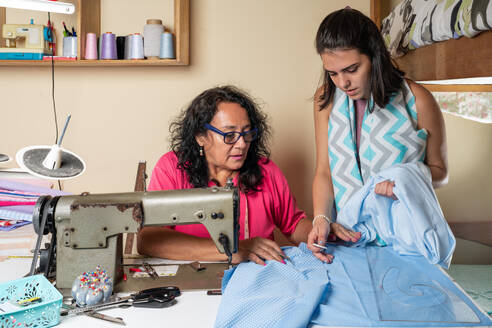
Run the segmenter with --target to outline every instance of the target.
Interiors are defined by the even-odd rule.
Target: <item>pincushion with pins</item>
[[[107,272],[99,266],[97,266],[95,271],[89,272],[85,272],[76,278],[72,286],[72,295],[78,306],[88,306],[97,304],[103,302],[107,302],[112,293],[113,286],[113,282],[112,278],[108,276]]]

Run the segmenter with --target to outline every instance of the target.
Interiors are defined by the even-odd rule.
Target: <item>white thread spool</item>
[[[149,59],[158,59],[159,57],[160,49],[161,35],[165,29],[162,24],[162,20],[156,19],[150,19],[145,22],[147,23],[144,27],[144,55]]]
[[[127,41],[125,47],[129,48],[127,55],[129,57],[124,59],[144,59],[143,42],[142,34],[141,36],[139,33],[135,33],[128,36],[126,40]]]

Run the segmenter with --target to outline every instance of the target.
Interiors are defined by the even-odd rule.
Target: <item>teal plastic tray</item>
[[[0,310],[0,327],[4,328],[41,327],[50,327],[58,324],[60,320],[60,310],[62,302],[62,296],[58,290],[42,275],[35,275],[0,284],[0,308],[9,309],[8,313]],[[17,302],[40,296],[40,302],[25,306],[18,306]]]

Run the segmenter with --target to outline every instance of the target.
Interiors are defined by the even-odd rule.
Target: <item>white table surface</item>
[[[145,328],[156,327],[213,327],[216,315],[220,302],[221,296],[208,296],[205,291],[185,291],[176,299],[178,303],[168,308],[159,309],[131,308],[122,309],[118,308],[101,311],[101,313],[116,317],[121,317],[125,322],[127,327],[141,327]],[[31,259],[15,258],[0,262],[0,283],[16,279],[21,278],[30,270]],[[71,316],[61,317],[60,327],[88,327],[92,328],[105,327],[117,327],[122,325],[120,325],[83,315],[73,315]]]
[[[177,299],[177,303],[169,308],[159,309],[129,308],[123,309],[117,308],[101,311],[101,313],[116,317],[121,317],[125,322],[127,327],[141,327],[145,328],[158,327],[213,327],[220,302],[222,296],[208,296],[205,291],[184,291]],[[0,262],[0,283],[6,282],[15,279],[21,278],[30,270],[31,259],[18,258],[14,258]],[[61,317],[60,327],[83,327],[85,328],[114,327],[122,326],[117,324],[83,315],[71,315],[73,316]],[[315,325],[310,328],[322,328],[321,326]],[[459,285],[455,285],[466,294]],[[446,274],[445,270],[441,270]]]

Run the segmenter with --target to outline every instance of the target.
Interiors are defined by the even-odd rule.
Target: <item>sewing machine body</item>
[[[44,233],[50,231],[56,235],[56,284],[59,289],[70,288],[76,277],[84,272],[92,271],[99,265],[118,281],[122,276],[122,233],[138,232],[142,227],[175,225],[201,223],[206,227],[220,252],[237,252],[239,230],[238,219],[239,199],[237,189],[228,187],[222,188],[214,187],[180,190],[103,194],[56,197],[52,199],[45,198],[38,200],[34,216],[35,229],[40,230],[43,214],[47,217]],[[224,244],[224,235],[228,244],[226,251]]]

